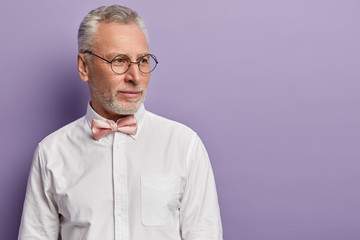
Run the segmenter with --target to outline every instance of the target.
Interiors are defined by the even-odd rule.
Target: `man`
[[[51,134],[40,142],[35,153],[29,178],[19,235],[19,240],[36,239],[56,240],[60,234],[63,240],[91,239],[96,240],[218,240],[222,239],[222,229],[214,179],[210,163],[205,149],[198,136],[190,129],[178,123],[160,117],[145,110],[143,104],[151,71],[155,69],[158,62],[155,56],[149,53],[146,29],[143,22],[137,13],[125,7],[115,5],[107,7],[101,7],[90,12],[80,25],[78,39],[79,48],[78,61],[78,69],[81,79],[89,85],[91,99],[85,116]]]

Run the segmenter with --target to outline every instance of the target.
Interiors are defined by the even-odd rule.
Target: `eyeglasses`
[[[128,71],[131,66],[131,64],[137,64],[140,71],[141,72],[147,74],[153,71],[156,67],[158,63],[158,61],[155,55],[151,54],[147,54],[141,57],[138,61],[134,62],[132,62],[128,56],[123,54],[120,54],[116,56],[110,61],[97,55],[90,51],[87,50],[82,53],[88,53],[101,59],[106,62],[110,64],[111,66],[112,71],[117,74],[122,74]]]

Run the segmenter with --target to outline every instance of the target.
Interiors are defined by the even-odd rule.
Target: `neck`
[[[112,112],[100,107],[101,106],[97,106],[97,104],[93,104],[92,100],[91,102],[90,100],[90,105],[96,113],[97,113],[101,116],[109,120],[113,120],[115,122],[119,119],[123,118],[130,115],[125,115],[119,114]],[[132,113],[131,115],[133,115]]]

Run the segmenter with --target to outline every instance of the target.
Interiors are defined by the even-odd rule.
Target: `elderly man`
[[[218,240],[222,239],[222,230],[216,190],[213,173],[205,148],[195,132],[183,125],[156,115],[145,110],[143,104],[150,75],[158,63],[157,58],[149,52],[146,29],[142,20],[137,13],[126,7],[115,5],[95,9],[86,16],[80,26],[78,37],[79,52],[78,57],[78,69],[81,79],[88,84],[91,96],[86,115],[53,133],[40,142],[36,150],[29,178],[19,235],[19,240],[36,239],[56,240],[60,233],[62,240],[78,240],[82,239],[103,240]]]

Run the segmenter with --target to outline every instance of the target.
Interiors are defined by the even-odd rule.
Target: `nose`
[[[141,80],[141,73],[139,69],[138,64],[131,63],[130,67],[126,73],[125,74],[125,81],[130,82],[135,85],[137,85]]]

